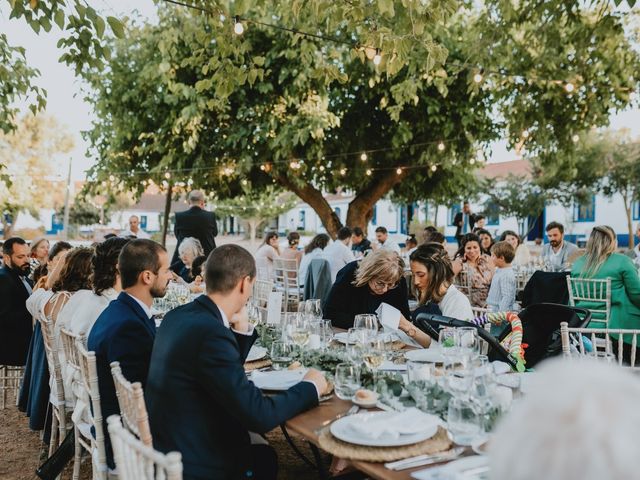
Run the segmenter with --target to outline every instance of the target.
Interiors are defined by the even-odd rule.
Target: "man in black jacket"
[[[32,286],[28,276],[30,269],[29,248],[24,239],[17,237],[13,237],[5,241],[3,245],[3,257],[4,265],[0,270],[0,365],[21,366],[25,365],[32,332],[32,318],[26,307],[26,301],[32,292]]]
[[[463,209],[455,215],[453,223],[456,227],[455,237],[458,242],[458,245],[461,246],[462,239],[465,234],[472,233],[475,222],[475,215],[471,211],[469,202],[465,201],[463,204]]]
[[[171,267],[174,272],[179,272],[183,266],[178,254],[178,249],[182,241],[188,237],[193,237],[199,240],[203,248],[205,256],[208,256],[211,251],[216,248],[215,239],[218,233],[216,218],[215,213],[204,210],[205,204],[205,197],[202,191],[194,190],[188,194],[188,201],[191,206],[188,210],[175,213],[175,226],[174,231],[177,241],[177,243],[171,263]]]
[[[251,253],[236,245],[228,244],[215,249],[205,264],[206,293],[190,303],[172,310],[164,318],[158,330],[153,348],[145,393],[154,447],[164,452],[179,451],[182,455],[184,480],[235,480],[239,479],[274,480],[277,470],[274,451],[268,445],[251,445],[249,432],[263,434],[318,403],[319,395],[327,393],[327,382],[320,372],[310,369],[300,382],[279,395],[266,396],[248,379],[242,366],[257,335],[248,321],[244,306],[251,293],[256,273],[255,263]]]

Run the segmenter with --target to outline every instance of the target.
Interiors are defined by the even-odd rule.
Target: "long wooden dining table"
[[[338,399],[335,395],[330,399],[321,403],[316,407],[301,414],[287,421],[283,426],[284,431],[302,438],[310,444],[312,450],[320,448],[319,443],[319,431],[337,419],[345,415],[352,406],[352,402]],[[381,480],[407,480],[411,479],[410,473],[430,467],[425,466],[399,471],[393,471],[385,467],[383,463],[350,460],[342,463],[346,467],[352,467],[374,479]],[[318,465],[322,476],[327,470],[322,465]],[[315,454],[317,463],[321,461],[320,456]],[[337,475],[341,472],[331,472]]]

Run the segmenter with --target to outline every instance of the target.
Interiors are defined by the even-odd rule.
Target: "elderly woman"
[[[529,264],[531,260],[531,256],[528,248],[522,241],[519,235],[515,231],[507,230],[502,233],[500,237],[500,241],[505,241],[512,245],[515,250],[516,250],[516,254],[512,263],[513,267],[517,265],[521,266]]]
[[[585,255],[575,261],[570,276],[588,279],[611,279],[611,311],[608,324],[609,328],[624,329],[640,329],[640,280],[633,261],[625,255],[616,252],[617,246],[617,238],[615,232],[609,226],[598,226],[593,229],[587,242]],[[630,362],[632,335],[623,339],[623,357],[626,362]],[[577,307],[600,309],[604,306],[602,302],[577,302]],[[603,317],[595,315],[590,325],[594,327],[603,327],[603,323],[597,321]],[[619,341],[616,335],[611,335],[617,340],[613,340],[616,353]],[[636,348],[636,358],[640,358],[640,348]]]
[[[178,251],[179,256],[184,265],[184,267],[179,272],[178,276],[188,283],[191,283],[195,278],[192,274],[191,270],[193,261],[198,257],[204,255],[204,250],[199,240],[193,237],[186,237],[180,244]]]
[[[482,253],[481,241],[477,235],[473,234],[468,234],[463,237],[461,246],[454,256],[453,267],[454,273],[458,276],[462,272],[469,276],[468,280],[471,290],[469,297],[472,306],[485,308],[489,289],[495,268],[488,255]]]
[[[633,373],[599,362],[573,362],[558,358],[544,363],[528,381],[527,394],[498,425],[489,445],[490,478],[516,480],[602,480],[621,480],[637,478],[636,443],[640,421],[640,411],[637,407],[637,400],[640,396],[640,383]]]
[[[410,256],[410,265],[414,284],[419,294],[419,306],[413,313],[413,318],[422,313],[434,313],[462,320],[470,320],[474,317],[469,299],[453,285],[454,274],[451,262],[444,247],[440,243],[430,242],[419,246]],[[424,347],[428,347],[432,339],[425,333],[415,328],[411,321],[403,316],[400,321],[399,328],[413,338]]]
[[[333,326],[346,329],[351,328],[356,314],[373,314],[382,303],[386,303],[398,309],[405,318],[410,318],[407,285],[403,277],[404,269],[404,262],[396,252],[381,249],[371,253],[359,262],[352,262],[348,264],[339,271],[324,308],[325,312],[325,318],[331,319]]]

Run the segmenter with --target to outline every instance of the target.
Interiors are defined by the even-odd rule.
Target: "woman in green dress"
[[[629,257],[616,252],[617,246],[617,238],[613,229],[607,226],[597,226],[592,231],[586,246],[586,253],[574,263],[571,274],[572,277],[595,279],[611,278],[611,310],[608,327],[614,329],[640,329],[640,279],[634,263]],[[623,357],[626,362],[630,362],[632,336],[624,336],[623,341]],[[604,304],[596,302],[578,302],[577,306],[585,308],[603,308]],[[604,326],[602,322],[598,322],[598,317],[594,315],[594,319],[588,326],[598,328]],[[636,348],[636,363],[640,363],[640,348]],[[612,335],[615,350],[617,355],[617,335]]]

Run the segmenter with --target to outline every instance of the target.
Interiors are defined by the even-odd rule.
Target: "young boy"
[[[517,283],[511,264],[515,256],[515,250],[512,245],[505,241],[501,241],[494,244],[491,249],[491,259],[496,268],[489,291],[487,299],[488,308],[492,311],[496,312],[517,311],[516,297]]]

